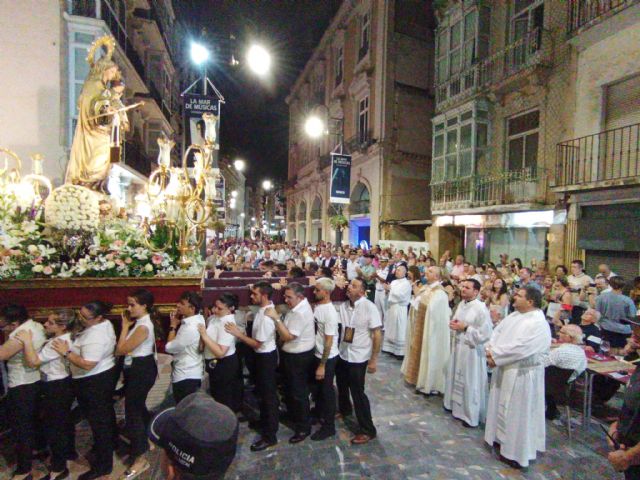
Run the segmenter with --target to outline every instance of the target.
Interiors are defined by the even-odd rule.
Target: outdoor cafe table
[[[619,360],[613,357],[586,351],[588,362],[587,368],[585,372],[585,382],[583,402],[583,428],[589,430],[592,412],[593,382],[594,378],[599,375],[612,379],[624,385],[626,385],[635,369],[635,366],[627,362]]]

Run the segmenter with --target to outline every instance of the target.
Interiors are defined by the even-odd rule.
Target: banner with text
[[[351,163],[352,157],[349,155],[331,153],[331,163],[332,167],[331,172],[330,197],[330,202],[333,203],[350,204],[350,183]]]
[[[218,118],[215,122],[215,144],[219,136],[220,114],[220,102],[218,98],[214,96],[205,96],[197,94],[183,94],[184,108],[183,143],[183,153],[192,144],[204,145],[205,125],[202,115],[208,112]],[[217,168],[218,162],[218,150],[214,148],[213,155],[213,163]],[[190,153],[186,163],[188,167],[193,167],[193,153]]]

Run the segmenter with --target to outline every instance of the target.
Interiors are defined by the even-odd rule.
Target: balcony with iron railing
[[[450,214],[459,211],[497,206],[520,204],[537,204],[545,203],[547,184],[547,173],[545,169],[528,167],[520,170],[506,171],[490,175],[475,175],[463,178],[459,178],[431,184],[431,206],[433,214]]]
[[[358,133],[358,134],[344,141],[344,146],[348,153],[353,153],[357,152],[366,153],[369,146],[376,142],[373,138],[371,130],[367,130]]]
[[[640,184],[640,124],[634,124],[562,142],[557,145],[556,160],[556,177],[554,190],[561,191],[594,189],[633,184]]]
[[[570,37],[577,35],[597,24],[635,4],[640,4],[640,0],[568,0],[567,29],[567,35]]]
[[[534,67],[551,65],[552,45],[549,32],[541,28],[536,28],[527,33],[520,39],[510,44],[504,49],[477,63],[460,73],[450,77],[445,81],[436,86],[436,103],[438,111],[442,111],[482,91],[490,91],[499,92],[510,86],[512,81],[520,79]]]

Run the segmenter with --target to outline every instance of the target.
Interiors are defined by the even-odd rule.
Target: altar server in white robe
[[[447,294],[440,283],[441,275],[441,268],[432,266],[427,269],[425,275],[428,285],[428,293],[425,301],[427,305],[424,317],[424,327],[422,331],[419,358],[419,367],[416,386],[416,390],[426,394],[444,393],[446,375],[451,349],[449,323],[451,316],[451,311]],[[412,356],[415,350],[412,348]],[[418,354],[417,348],[415,354]]]
[[[536,458],[537,451],[545,452],[545,416],[544,361],[550,349],[551,339],[549,327],[541,310],[542,296],[537,288],[530,286],[518,290],[514,295],[514,312],[504,319],[495,329],[486,349],[487,363],[493,370],[488,404],[485,434],[485,440],[489,445],[500,444],[500,458],[513,466],[527,467],[530,461]]]
[[[477,427],[480,422],[484,420],[486,411],[487,383],[487,370],[484,346],[491,336],[492,330],[492,324],[489,311],[484,303],[478,299],[481,285],[476,279],[468,279],[460,282],[460,292],[462,300],[459,304],[449,326],[454,333],[453,347],[448,369],[447,378],[444,395],[444,408],[451,411],[454,417],[461,420],[466,427]]]
[[[411,300],[412,288],[411,284],[406,277],[407,270],[405,266],[401,265],[397,267],[395,274],[396,278],[387,287],[389,294],[387,300],[388,307],[385,316],[386,319],[384,341],[382,349],[385,352],[391,353],[398,356],[405,356],[405,350],[406,328],[408,317],[408,307]]]

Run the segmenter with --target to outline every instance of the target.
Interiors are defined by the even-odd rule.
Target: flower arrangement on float
[[[143,231],[128,220],[101,213],[99,195],[82,187],[67,185],[63,188],[54,190],[43,207],[23,206],[14,193],[7,190],[7,184],[0,184],[0,280],[22,280],[35,278],[114,277],[196,276],[201,273],[204,264],[195,250],[191,255],[192,265],[187,269],[179,268],[177,263],[180,255],[176,245],[171,243],[162,250],[153,248],[154,237],[145,241]]]

